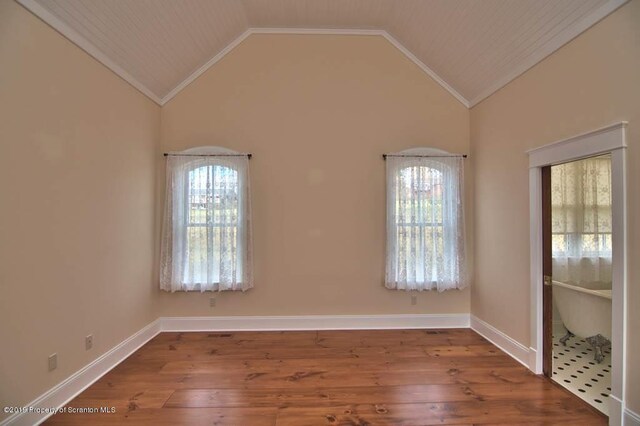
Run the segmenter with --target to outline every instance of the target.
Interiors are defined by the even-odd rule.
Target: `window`
[[[551,170],[553,276],[555,280],[587,285],[611,281],[612,231],[611,166],[611,157],[607,155],[553,166]]]
[[[386,286],[393,289],[420,290],[436,289],[440,291],[466,287],[462,183],[463,179],[462,156],[454,156],[438,150],[426,149],[415,149],[387,156],[387,243]]]
[[[245,290],[252,287],[251,266],[248,167],[248,156],[217,148],[201,148],[170,156],[167,160],[167,190],[162,247],[161,288],[168,291],[185,290]]]

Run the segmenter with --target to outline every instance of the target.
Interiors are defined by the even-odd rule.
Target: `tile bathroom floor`
[[[561,325],[555,325],[553,336],[553,379],[558,383],[581,398],[606,415],[609,416],[609,395],[611,391],[611,349],[607,348],[604,352],[605,356],[604,360],[599,364],[594,360],[594,351],[586,341],[576,336],[570,338],[564,347],[559,341],[566,333],[566,329]]]

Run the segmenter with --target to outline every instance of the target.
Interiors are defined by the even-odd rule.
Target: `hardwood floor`
[[[414,330],[185,333],[161,333],[68,404],[72,407],[115,407],[115,413],[77,414],[59,413],[45,423],[51,425],[275,425],[279,426],[330,425],[526,424],[607,425],[607,418],[581,400],[547,379],[535,375],[470,329],[448,329],[444,330]]]

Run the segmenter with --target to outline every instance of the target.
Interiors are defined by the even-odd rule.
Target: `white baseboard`
[[[625,407],[621,399],[611,394],[609,397],[610,404],[609,425],[614,426],[640,426],[640,415]]]
[[[612,393],[609,396],[609,426],[624,426],[624,411],[623,404],[620,398],[619,398]]]
[[[42,395],[26,405],[26,407],[36,407],[42,409],[48,409],[48,412],[32,412],[16,413],[1,422],[0,426],[11,425],[38,425],[54,413],[53,409],[62,407],[109,371],[120,363],[161,331],[161,323],[158,319],[151,323],[113,348]]]
[[[630,410],[625,408],[624,410],[623,425],[624,426],[640,426],[640,415]]]
[[[0,426],[38,425],[54,413],[53,409],[62,407],[143,345],[162,331],[227,331],[250,330],[254,331],[279,330],[339,330],[372,329],[435,328],[469,328],[469,314],[418,314],[414,315],[386,315],[282,316],[194,317],[165,317],[159,318],[71,376],[25,406],[50,409],[46,412],[34,412],[16,413],[0,422]]]
[[[163,331],[262,331],[275,330],[279,331],[294,330],[347,330],[370,329],[397,329],[420,328],[469,328],[469,314],[408,314],[406,315],[324,315],[302,316],[236,316],[214,317],[161,317]]]
[[[530,369],[530,352],[529,348],[523,345],[489,324],[472,315],[470,317],[470,325],[472,329],[484,337],[526,367]]]
[[[165,331],[235,331],[334,330],[432,328],[471,328],[528,368],[531,359],[535,359],[535,352],[526,347],[492,326],[474,316],[467,314],[410,314],[408,315],[371,315],[261,316],[211,317],[163,317],[157,319],[88,365],[28,404],[27,407],[58,408],[63,406],[159,333]],[[610,425],[640,426],[640,416],[632,411],[625,408],[621,401],[612,395]],[[0,422],[0,426],[17,425],[37,425],[54,413],[50,411],[41,413],[29,412],[15,414]]]
[[[538,357],[537,350],[531,347],[529,347],[528,352],[529,350],[528,362],[527,366],[533,373],[538,374],[542,374],[542,367],[537,365],[537,359]]]

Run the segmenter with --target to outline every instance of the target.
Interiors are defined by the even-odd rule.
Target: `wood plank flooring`
[[[161,333],[68,404],[72,407],[115,407],[115,413],[78,414],[60,413],[47,420],[47,425],[275,425],[279,426],[330,425],[535,424],[606,425],[607,418],[585,403],[548,379],[535,375],[470,329],[440,330],[313,331],[285,332]]]

